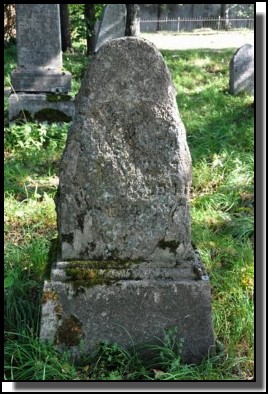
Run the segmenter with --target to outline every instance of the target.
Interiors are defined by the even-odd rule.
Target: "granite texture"
[[[230,73],[229,88],[230,93],[234,95],[244,92],[246,92],[254,97],[254,47],[249,44],[245,44],[240,48],[236,51],[230,63],[229,69]]]
[[[103,341],[119,344],[127,348],[136,349],[163,339],[170,329],[176,331],[176,341],[183,341],[182,353],[183,361],[189,363],[197,363],[214,352],[214,341],[211,312],[211,289],[209,279],[201,260],[191,245],[189,198],[189,189],[191,182],[191,159],[186,140],[186,133],[177,108],[175,90],[168,70],[161,55],[153,45],[145,40],[127,37],[109,41],[100,48],[85,74],[83,82],[75,101],[75,117],[68,134],[66,145],[60,165],[59,186],[56,201],[59,237],[50,278],[45,282],[42,303],[41,339],[51,341],[60,348],[67,346],[74,355],[79,357],[82,352],[91,352]]]
[[[111,41],[101,48],[87,71],[79,93],[76,99],[76,115],[68,136],[67,143],[61,163],[60,184],[57,202],[58,224],[61,242],[62,260],[79,259],[121,259],[156,261],[178,261],[192,258],[190,229],[189,190],[191,179],[191,160],[186,139],[185,130],[177,108],[175,90],[168,70],[161,55],[154,46],[145,40],[134,38],[124,38]]]

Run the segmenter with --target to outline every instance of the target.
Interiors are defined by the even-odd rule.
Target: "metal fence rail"
[[[188,18],[166,19],[159,20],[155,19],[140,19],[140,32],[170,31],[175,31],[179,32],[188,31],[192,31],[196,29],[201,29],[208,28],[214,30],[219,30],[240,29],[244,28],[249,29],[254,29],[254,18],[236,18],[224,19],[220,17],[209,17],[207,18]]]

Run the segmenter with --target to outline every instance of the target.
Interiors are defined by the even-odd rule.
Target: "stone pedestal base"
[[[14,92],[45,92],[66,93],[71,90],[71,74],[66,71],[61,71],[60,69],[34,68],[28,68],[19,67],[11,73],[11,82]]]
[[[74,354],[79,355],[79,343],[83,339],[83,351],[90,351],[100,342],[105,341],[131,347],[133,342],[137,346],[156,342],[156,337],[163,339],[165,331],[176,326],[178,338],[184,339],[182,354],[184,363],[197,363],[214,351],[214,341],[211,318],[211,291],[209,281],[200,279],[186,267],[173,265],[169,266],[160,264],[109,262],[77,261],[75,262],[58,262],[52,270],[51,280],[45,282],[42,303],[41,339],[51,341],[58,345],[67,345]]]
[[[31,120],[54,122],[60,122],[58,121],[67,122],[72,121],[75,111],[73,99],[69,95],[65,94],[41,93],[37,94],[33,93],[14,93],[9,96],[9,121],[24,120],[30,121]]]

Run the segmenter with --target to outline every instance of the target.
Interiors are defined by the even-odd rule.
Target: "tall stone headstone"
[[[83,337],[85,347],[92,349],[98,342],[106,340],[128,346],[134,341],[137,345],[152,341],[155,336],[162,337],[165,330],[176,325],[179,337],[184,339],[183,357],[186,362],[197,362],[207,355],[213,344],[210,285],[204,267],[192,248],[189,205],[189,189],[191,181],[191,158],[187,144],[184,126],[180,118],[175,99],[176,93],[168,70],[161,55],[152,44],[145,40],[130,37],[113,40],[101,47],[86,74],[76,101],[76,115],[69,133],[61,164],[59,189],[56,203],[57,209],[60,246],[58,259],[53,267],[51,277],[44,287],[41,338],[69,345],[75,349]]]
[[[113,39],[120,38],[125,36],[126,23],[127,13],[126,4],[107,4],[103,12],[102,18],[100,22],[98,32],[96,36],[94,52],[97,52],[100,47],[105,43]]]
[[[253,96],[254,94],[254,47],[249,44],[245,44],[236,51],[230,63],[229,69],[230,73],[229,90],[231,94],[236,95],[241,92],[246,92]]]
[[[33,118],[42,120],[42,114],[49,119],[49,113],[52,114],[53,121],[57,114],[64,120],[70,120],[74,114],[74,106],[67,93],[71,88],[71,73],[62,70],[62,62],[60,22],[59,4],[16,4],[17,55],[17,68],[11,73],[11,81],[13,93],[10,97],[9,102],[10,106],[9,111],[9,116],[10,120],[15,119],[22,112],[26,113]]]

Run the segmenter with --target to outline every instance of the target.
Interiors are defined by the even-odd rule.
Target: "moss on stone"
[[[70,276],[72,280],[91,280],[96,278],[97,274],[97,270],[90,268],[73,267],[70,267],[66,268],[66,274],[69,278]]]
[[[109,285],[115,282],[117,280],[115,279],[108,278],[106,274],[100,271],[100,269],[90,268],[72,267],[68,267],[66,270],[66,274],[67,276],[71,282],[75,290],[76,290],[81,287],[91,287],[97,285]]]
[[[82,324],[76,316],[72,315],[70,315],[70,317],[63,319],[61,326],[57,329],[57,331],[55,335],[55,341],[57,345],[63,344],[67,346],[75,346],[79,345],[80,341],[83,336],[83,326]]]
[[[142,261],[131,261],[127,259],[123,260],[124,259],[120,260],[73,260],[69,262],[69,266],[74,268],[79,267],[85,267],[92,269],[113,269],[117,270],[130,268],[132,265],[140,262]]]
[[[72,96],[67,94],[51,93],[47,93],[46,97],[46,101],[50,102],[54,102],[69,101],[72,99]]]
[[[40,110],[35,113],[34,117],[37,121],[60,122],[68,122],[72,121],[72,117],[67,115],[62,111],[55,109],[47,108],[45,108]]]
[[[127,260],[101,260],[103,261],[95,260],[74,260],[68,262],[68,267],[64,270],[68,278],[67,281],[71,283],[76,291],[84,287],[87,288],[92,287],[96,285],[111,285],[117,282],[125,279],[128,280],[134,279],[132,272],[130,269],[136,262],[131,261]],[[119,274],[117,278],[114,271],[111,276],[110,270],[117,271],[121,271],[128,270],[126,275]]]

